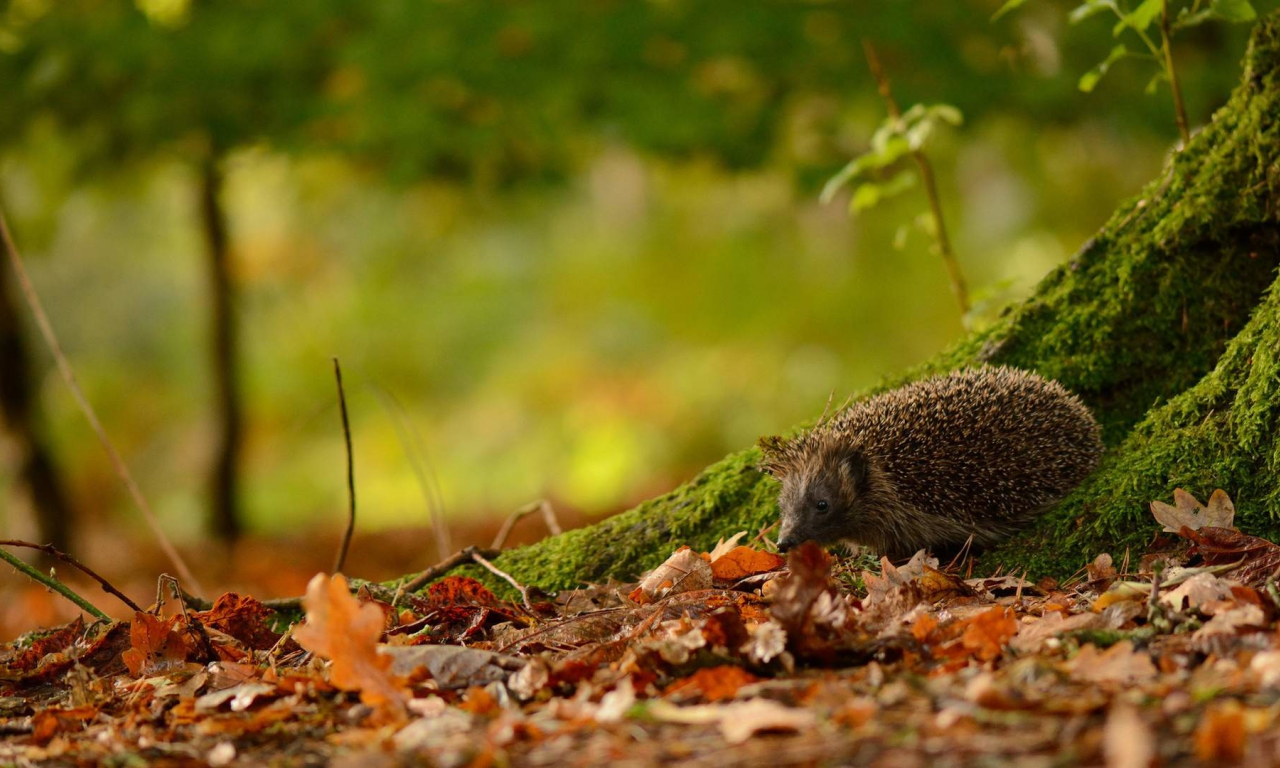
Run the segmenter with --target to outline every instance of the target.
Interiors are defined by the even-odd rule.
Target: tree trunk
[[[0,264],[0,372],[0,420],[16,442],[20,452],[18,477],[27,490],[37,518],[37,528],[41,540],[63,550],[69,549],[72,532],[72,514],[53,455],[42,433],[38,402],[33,387],[33,378],[19,311],[10,282],[10,271],[7,264]]]
[[[230,265],[229,242],[225,211],[221,201],[223,178],[218,166],[219,156],[212,152],[201,168],[201,220],[206,243],[209,286],[211,302],[211,362],[216,400],[217,437],[210,476],[210,526],[213,533],[223,541],[234,541],[242,532],[237,503],[238,473],[242,439],[242,416],[238,382],[239,357],[237,323],[233,305],[234,291]]]
[[[1140,553],[1157,528],[1147,510],[1151,499],[1168,499],[1177,486],[1202,497],[1221,486],[1237,501],[1237,523],[1248,532],[1270,537],[1280,533],[1280,285],[1275,284],[1280,248],[1280,16],[1274,14],[1257,26],[1245,63],[1244,79],[1229,101],[1139,196],[1122,205],[1105,227],[1075,257],[1045,278],[1030,299],[1009,309],[993,327],[971,335],[932,360],[879,389],[938,372],[984,363],[1005,364],[1038,371],[1077,392],[1096,412],[1109,450],[1096,474],[1025,533],[983,557],[983,567],[1028,568],[1033,575],[1068,575],[1097,553]],[[503,554],[496,564],[522,582],[554,590],[611,578],[630,579],[658,563],[682,544],[704,549],[741,529],[753,533],[777,519],[776,483],[754,469],[759,454],[753,449],[729,456],[682,487],[603,522]]]

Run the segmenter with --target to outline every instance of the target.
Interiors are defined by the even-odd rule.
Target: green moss
[[[1246,62],[1244,78],[1230,100],[1140,195],[1121,206],[1107,225],[1071,261],[1047,276],[1029,300],[1011,309],[991,328],[969,336],[932,360],[877,388],[885,389],[925,375],[986,362],[1019,366],[1056,379],[1077,393],[1095,410],[1110,450],[1097,474],[1032,530],[986,558],[987,564],[1064,576],[1100,551],[1141,550],[1153,530],[1146,505],[1153,498],[1168,498],[1177,485],[1202,495],[1223,486],[1235,497],[1244,529],[1264,533],[1280,532],[1280,458],[1274,437],[1280,405],[1280,309],[1275,288],[1262,300],[1280,262],[1280,128],[1280,16],[1258,23]],[[683,487],[598,524],[503,554],[496,563],[522,582],[557,589],[609,578],[631,579],[660,562],[681,544],[704,548],[739,530],[756,531],[776,518],[776,484],[754,469],[757,453],[751,450],[729,456]]]

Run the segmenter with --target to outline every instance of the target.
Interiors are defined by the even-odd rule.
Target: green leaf
[[[915,173],[905,169],[883,183],[868,182],[860,185],[855,191],[850,201],[850,213],[856,213],[873,207],[881,201],[890,197],[900,194],[914,186],[916,179]]]
[[[1205,22],[1213,19],[1214,15],[1212,9],[1203,9],[1192,14],[1188,8],[1183,8],[1179,13],[1177,18],[1172,25],[1174,31],[1197,26]]]
[[[1119,13],[1115,0],[1088,0],[1072,10],[1068,17],[1071,24],[1076,24],[1097,14],[1110,10]]]
[[[934,116],[954,126],[958,126],[962,125],[964,121],[963,114],[959,108],[949,104],[935,104],[929,108],[930,113]]]
[[[1217,18],[1230,23],[1246,23],[1255,21],[1257,17],[1256,11],[1249,0],[1212,0],[1210,12]]]
[[[1015,10],[1025,4],[1028,0],[1007,0],[990,18],[991,23],[996,21],[1005,15]]]
[[[1154,95],[1157,91],[1161,82],[1168,80],[1167,74],[1163,69],[1154,75],[1145,88],[1145,93],[1148,95]]]
[[[1145,32],[1152,22],[1161,15],[1162,0],[1144,0],[1133,11],[1122,15],[1119,21],[1113,29],[1113,36],[1118,36],[1127,28]]]
[[[820,202],[824,204],[829,203],[841,188],[866,172],[886,167],[896,161],[910,150],[907,140],[898,136],[893,136],[878,150],[874,149],[854,159],[833,176],[825,185],[820,196]]]
[[[1092,91],[1098,82],[1115,62],[1129,54],[1126,46],[1122,44],[1113,48],[1106,59],[1087,72],[1079,78],[1078,86],[1080,90],[1087,93]]]

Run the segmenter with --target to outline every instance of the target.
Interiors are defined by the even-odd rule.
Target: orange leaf
[[[756,676],[739,667],[727,665],[700,669],[691,675],[675,682],[666,688],[664,695],[680,692],[699,692],[704,700],[711,702],[732,699],[741,687],[759,680]]]
[[[377,643],[383,631],[384,619],[382,611],[376,605],[360,603],[350,592],[346,578],[339,573],[331,577],[318,573],[309,583],[303,602],[307,621],[295,631],[294,638],[304,648],[331,660],[330,682],[339,689],[359,692],[363,702],[370,705],[393,704],[398,706],[403,703],[402,683],[387,672],[393,660],[377,652]]]
[[[147,613],[136,612],[134,620],[130,626],[131,648],[122,653],[121,658],[133,676],[138,677],[148,674],[153,674],[174,663],[185,661],[187,651],[186,644],[181,634],[172,630],[178,616],[165,620]]]
[[[939,624],[937,620],[928,614],[921,614],[914,622],[911,628],[911,633],[916,640],[921,643],[925,643],[930,636],[938,628]]]
[[[712,574],[715,579],[723,581],[735,581],[746,577],[779,569],[786,563],[785,559],[779,555],[753,549],[747,546],[738,546],[711,563]]]
[[[1232,701],[1227,703],[1212,706],[1206,711],[1194,733],[1194,741],[1196,756],[1207,764],[1238,763],[1243,759],[1244,754],[1246,731],[1243,713],[1237,702]]]
[[[996,606],[967,620],[965,629],[961,639],[962,645],[980,660],[986,661],[994,659],[1001,655],[1006,644],[1017,631],[1018,625],[1011,611],[1005,607]]]

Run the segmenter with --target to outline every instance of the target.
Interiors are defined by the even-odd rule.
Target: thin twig
[[[1165,68],[1169,78],[1175,106],[1175,117],[1181,138],[1181,147],[1185,148],[1190,141],[1188,123],[1179,82],[1178,81],[1172,53],[1172,38],[1170,26],[1169,0],[1162,0],[1161,24],[1162,50],[1165,61]]]
[[[136,603],[87,566],[74,557],[57,549],[51,544],[40,545],[35,543],[18,540],[0,540],[0,546],[8,546],[35,549],[64,562],[79,570],[97,582],[104,591],[116,597],[127,605],[131,609],[137,612],[143,611]]]
[[[925,188],[935,229],[935,240],[949,277],[951,290],[959,305],[962,315],[967,315],[971,307],[967,287],[951,245],[945,223],[939,195],[932,166],[924,152],[918,149],[911,152]],[[901,111],[891,92],[890,83],[871,41],[863,38],[863,46],[870,70],[877,84],[878,91],[883,99],[890,115],[896,121],[901,121]]]
[[[346,454],[348,497],[348,517],[347,524],[333,570],[334,574],[342,572],[356,524],[356,502],[352,442],[340,364],[338,358],[334,356],[333,363],[341,415]]]
[[[76,403],[105,450],[114,469],[155,536],[161,549],[185,581],[198,592],[204,591],[181,556],[165,534],[151,508],[129,471],[123,459],[108,436],[82,389],[58,340],[47,315],[30,279],[12,237],[4,213],[0,210],[0,237],[9,262],[17,276],[22,293],[35,319],[38,328],[55,361],[61,375]]]
[[[502,525],[491,546],[492,550],[501,550],[515,525],[518,521],[535,512],[541,512],[545,523],[552,535],[560,535],[563,531],[551,505],[547,500],[543,499],[529,503],[513,512]]]
[[[17,570],[63,596],[98,619],[105,620],[110,620],[109,616],[97,608],[57,579],[29,565],[4,549],[0,549],[0,558],[7,562]]]
[[[495,549],[482,550],[473,546],[469,546],[453,554],[436,565],[424,570],[403,586],[403,591],[411,593],[420,589],[428,583],[463,564],[473,562],[472,557],[476,554],[481,554],[488,557],[495,557],[500,553]]]
[[[503,579],[516,589],[521,596],[524,607],[532,613],[534,610],[530,602],[527,588],[523,586],[508,574],[495,566],[485,558],[478,553],[472,552],[472,558],[475,562],[488,570],[495,575]]]

